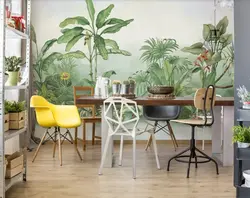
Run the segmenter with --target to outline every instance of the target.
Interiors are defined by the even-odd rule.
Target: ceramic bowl
[[[243,176],[245,179],[245,185],[246,187],[250,187],[250,170],[247,170],[243,171]]]

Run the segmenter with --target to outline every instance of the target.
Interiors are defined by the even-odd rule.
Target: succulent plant
[[[129,85],[130,83],[128,80],[124,80],[123,83],[125,85]]]
[[[22,65],[22,61],[23,61],[21,57],[12,56],[10,57],[5,57],[5,70],[8,72],[16,72],[20,70],[20,66]]]
[[[134,79],[130,79],[129,81],[129,85],[130,84],[134,85],[136,83]]]
[[[115,80],[111,83],[114,84],[121,84],[121,82],[117,80]]]

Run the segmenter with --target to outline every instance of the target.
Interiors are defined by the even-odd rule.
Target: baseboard
[[[166,144],[173,145],[172,140],[157,140],[157,144]],[[190,144],[190,140],[177,140],[177,143],[181,145],[188,145]],[[147,140],[136,140],[136,143],[139,144],[147,144]],[[132,140],[124,140],[124,144],[132,144]],[[212,143],[212,141],[210,140],[205,140],[205,144],[207,145],[211,145]],[[86,140],[86,144],[89,145],[93,144],[92,143],[92,140]],[[196,142],[198,145],[202,145],[202,140],[196,140]],[[97,139],[96,141],[95,139],[95,143],[101,145],[101,140]],[[114,140],[114,144],[120,144],[120,140]],[[78,144],[81,144],[82,143],[82,139],[78,138]],[[68,141],[64,141],[65,144],[69,143]],[[48,141],[49,143],[53,143],[53,141]]]
[[[173,145],[172,140],[157,140],[157,144],[166,144]],[[190,144],[190,140],[177,140],[177,143],[182,145],[182,144],[186,145]],[[136,143],[139,144],[146,144],[147,142],[147,140],[136,140]],[[124,144],[132,144],[132,140],[124,140]],[[211,145],[212,143],[212,141],[210,140],[205,140],[205,144],[207,145]],[[196,143],[200,145],[202,144],[202,140],[196,140]],[[92,140],[86,140],[86,144],[92,144]],[[120,142],[120,140],[114,140],[114,144],[119,144]],[[101,144],[101,140],[95,140],[96,144]],[[82,141],[82,139],[78,138],[78,143],[81,143]]]

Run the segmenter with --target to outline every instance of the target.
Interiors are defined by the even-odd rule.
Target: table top
[[[150,105],[154,106],[169,105],[188,106],[193,106],[194,104],[193,97],[177,97],[174,99],[153,99],[146,97],[137,97],[134,99],[133,100],[137,102],[138,105],[146,106],[150,106]],[[76,100],[76,105],[87,105],[89,104],[102,105],[105,98],[93,96],[84,96],[77,99]],[[234,97],[216,97],[215,106],[234,106]]]

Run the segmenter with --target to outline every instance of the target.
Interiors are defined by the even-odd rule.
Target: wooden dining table
[[[214,111],[215,121],[211,128],[212,136],[212,156],[223,166],[233,166],[233,155],[232,132],[232,128],[234,124],[234,97],[216,97]],[[145,97],[137,97],[132,100],[136,101],[138,105],[145,106],[160,106],[164,105],[175,106],[173,105],[182,106],[194,106],[194,101],[192,97],[177,97],[173,99],[156,99]],[[79,105],[87,104],[102,105],[103,109],[103,103],[106,98],[99,97],[93,96],[83,96],[76,99],[76,106]],[[102,151],[103,151],[106,140],[108,133],[108,126],[104,118],[103,110],[102,112],[101,132],[102,140]],[[113,153],[113,142],[112,140],[109,147],[105,164],[105,167],[112,167],[115,159]]]

